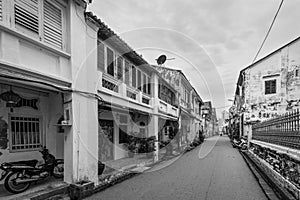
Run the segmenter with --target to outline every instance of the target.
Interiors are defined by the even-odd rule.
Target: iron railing
[[[253,125],[252,130],[252,139],[263,141],[269,143],[275,144],[287,147],[296,149],[300,149],[300,114],[299,110],[295,110],[292,112],[290,112],[280,116],[267,121],[266,121]]]

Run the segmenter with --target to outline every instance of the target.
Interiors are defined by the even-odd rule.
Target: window
[[[107,66],[106,64],[107,69],[107,73],[113,76],[114,76],[114,53],[111,49],[107,48],[106,47],[107,53],[106,51],[107,57],[106,56],[107,60],[107,64],[106,62]]]
[[[62,26],[62,11],[58,6],[51,3],[47,1],[45,1],[44,6],[44,17],[43,15],[44,20],[43,22],[44,40],[45,42],[54,46],[61,49],[63,44],[62,39],[63,41],[62,34],[63,29]]]
[[[117,59],[117,77],[119,80],[123,80],[123,58],[119,56]]]
[[[137,87],[138,85],[138,90],[140,90],[141,92],[142,88],[142,75],[140,70],[136,70],[138,71],[138,83]]]
[[[148,91],[147,91],[150,96],[151,93],[151,80],[149,76],[148,79]]]
[[[136,87],[136,70],[135,66],[132,66],[132,87]]]
[[[105,58],[104,45],[102,42],[98,41],[97,48],[97,66],[98,70],[103,72],[105,70],[105,66],[104,62]]]
[[[125,84],[129,85],[130,83],[130,65],[127,60],[126,62],[125,60]]]
[[[2,8],[3,10],[2,4],[3,6],[2,0],[0,0],[0,21],[2,21]]]
[[[60,4],[54,1],[44,0],[14,0],[13,8],[14,12],[14,20],[13,20],[15,28],[29,35],[37,38],[40,40],[57,48],[62,49],[64,48],[63,42],[64,22],[64,18],[65,8]]]
[[[144,94],[145,93],[147,93],[147,79],[145,74],[143,74],[143,82],[142,85]]]
[[[119,124],[120,122],[119,129],[119,144],[126,143],[128,142],[127,125],[128,121],[127,119],[128,119],[126,115],[120,115]]]
[[[265,81],[265,94],[272,94],[276,93],[276,80],[268,80],[270,81]]]
[[[14,116],[10,116],[10,124],[11,136],[10,138],[11,150],[14,151],[36,150],[42,147],[42,136],[41,119],[37,117],[28,117]]]
[[[295,77],[299,77],[299,69],[296,69],[295,72]]]
[[[126,143],[128,143],[128,138],[127,129],[127,125],[120,125],[119,128],[119,144]]]
[[[22,28],[26,30],[32,34],[38,36],[39,34],[39,1],[37,0],[15,0],[14,8],[15,22],[16,28]]]

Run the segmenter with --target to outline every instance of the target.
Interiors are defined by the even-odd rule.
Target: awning
[[[51,78],[52,77],[42,76],[43,75],[38,76],[33,74],[23,74],[18,72],[14,72],[0,69],[0,83],[10,85],[23,86],[28,87],[28,86],[33,89],[43,89],[51,91],[67,92],[70,91],[71,87],[71,83],[57,79]]]

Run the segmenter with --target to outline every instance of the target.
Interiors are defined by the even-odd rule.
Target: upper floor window
[[[137,85],[136,84],[136,70],[135,66],[132,66],[132,72],[131,70],[132,74],[132,87],[135,87],[135,89]]]
[[[147,88],[148,88],[147,91],[148,94],[151,94],[151,79],[152,78],[148,77]]]
[[[143,79],[142,88],[144,93],[148,93],[147,90],[147,79],[146,74],[143,74]]]
[[[167,87],[164,85],[160,83],[158,88],[159,92],[158,90],[158,95],[159,99],[160,99],[172,105],[175,105],[175,93]]]
[[[142,91],[142,74],[140,70],[138,70],[138,90]]]
[[[119,56],[117,59],[117,77],[119,80],[123,80],[123,58]]]
[[[125,61],[125,84],[130,85],[130,63],[127,61]]]
[[[0,21],[2,21],[2,15],[3,5],[2,7],[3,3],[2,0],[0,0]]]
[[[107,73],[113,76],[114,76],[114,53],[110,48],[106,48],[106,56],[107,54],[106,59],[107,63],[106,64],[106,69]]]
[[[13,0],[13,15],[12,17],[13,25],[16,29],[21,31],[26,34],[36,38],[40,40],[57,48],[62,49],[64,48],[64,28],[65,9],[63,5],[54,0]],[[2,0],[1,3],[2,6]]]
[[[269,81],[265,81],[265,94],[275,94],[276,92],[276,80],[267,80]]]

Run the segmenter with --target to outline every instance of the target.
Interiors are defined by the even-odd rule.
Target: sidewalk
[[[159,157],[158,161],[154,161],[153,157],[147,159],[146,154],[137,154],[130,158],[129,157],[105,162],[106,167],[105,168],[102,175],[99,176],[99,185],[94,188],[94,192],[98,192],[105,189],[110,186],[127,179],[137,174],[139,174],[149,169],[157,164],[171,159],[178,156],[183,152],[177,152],[177,148],[173,148],[173,151],[171,155],[166,155],[166,148],[159,149]],[[68,191],[69,185],[60,180],[52,179],[42,182],[37,185],[30,186],[30,189],[20,194],[14,195],[6,191],[3,185],[0,185],[0,200],[13,199],[48,199],[55,195],[54,199],[61,199],[63,198],[68,199],[65,194],[65,192],[62,192],[61,195],[56,193],[56,190],[61,190]],[[50,195],[54,193],[54,195]]]
[[[33,194],[38,194],[44,192],[46,189],[46,191],[55,190],[64,187],[65,187],[69,184],[64,183],[62,180],[51,178],[44,181],[40,181],[37,185],[33,184],[31,185],[29,189],[22,193],[18,194],[12,194],[7,191],[6,190],[3,184],[0,185],[0,200],[20,199],[30,199],[30,196]]]

